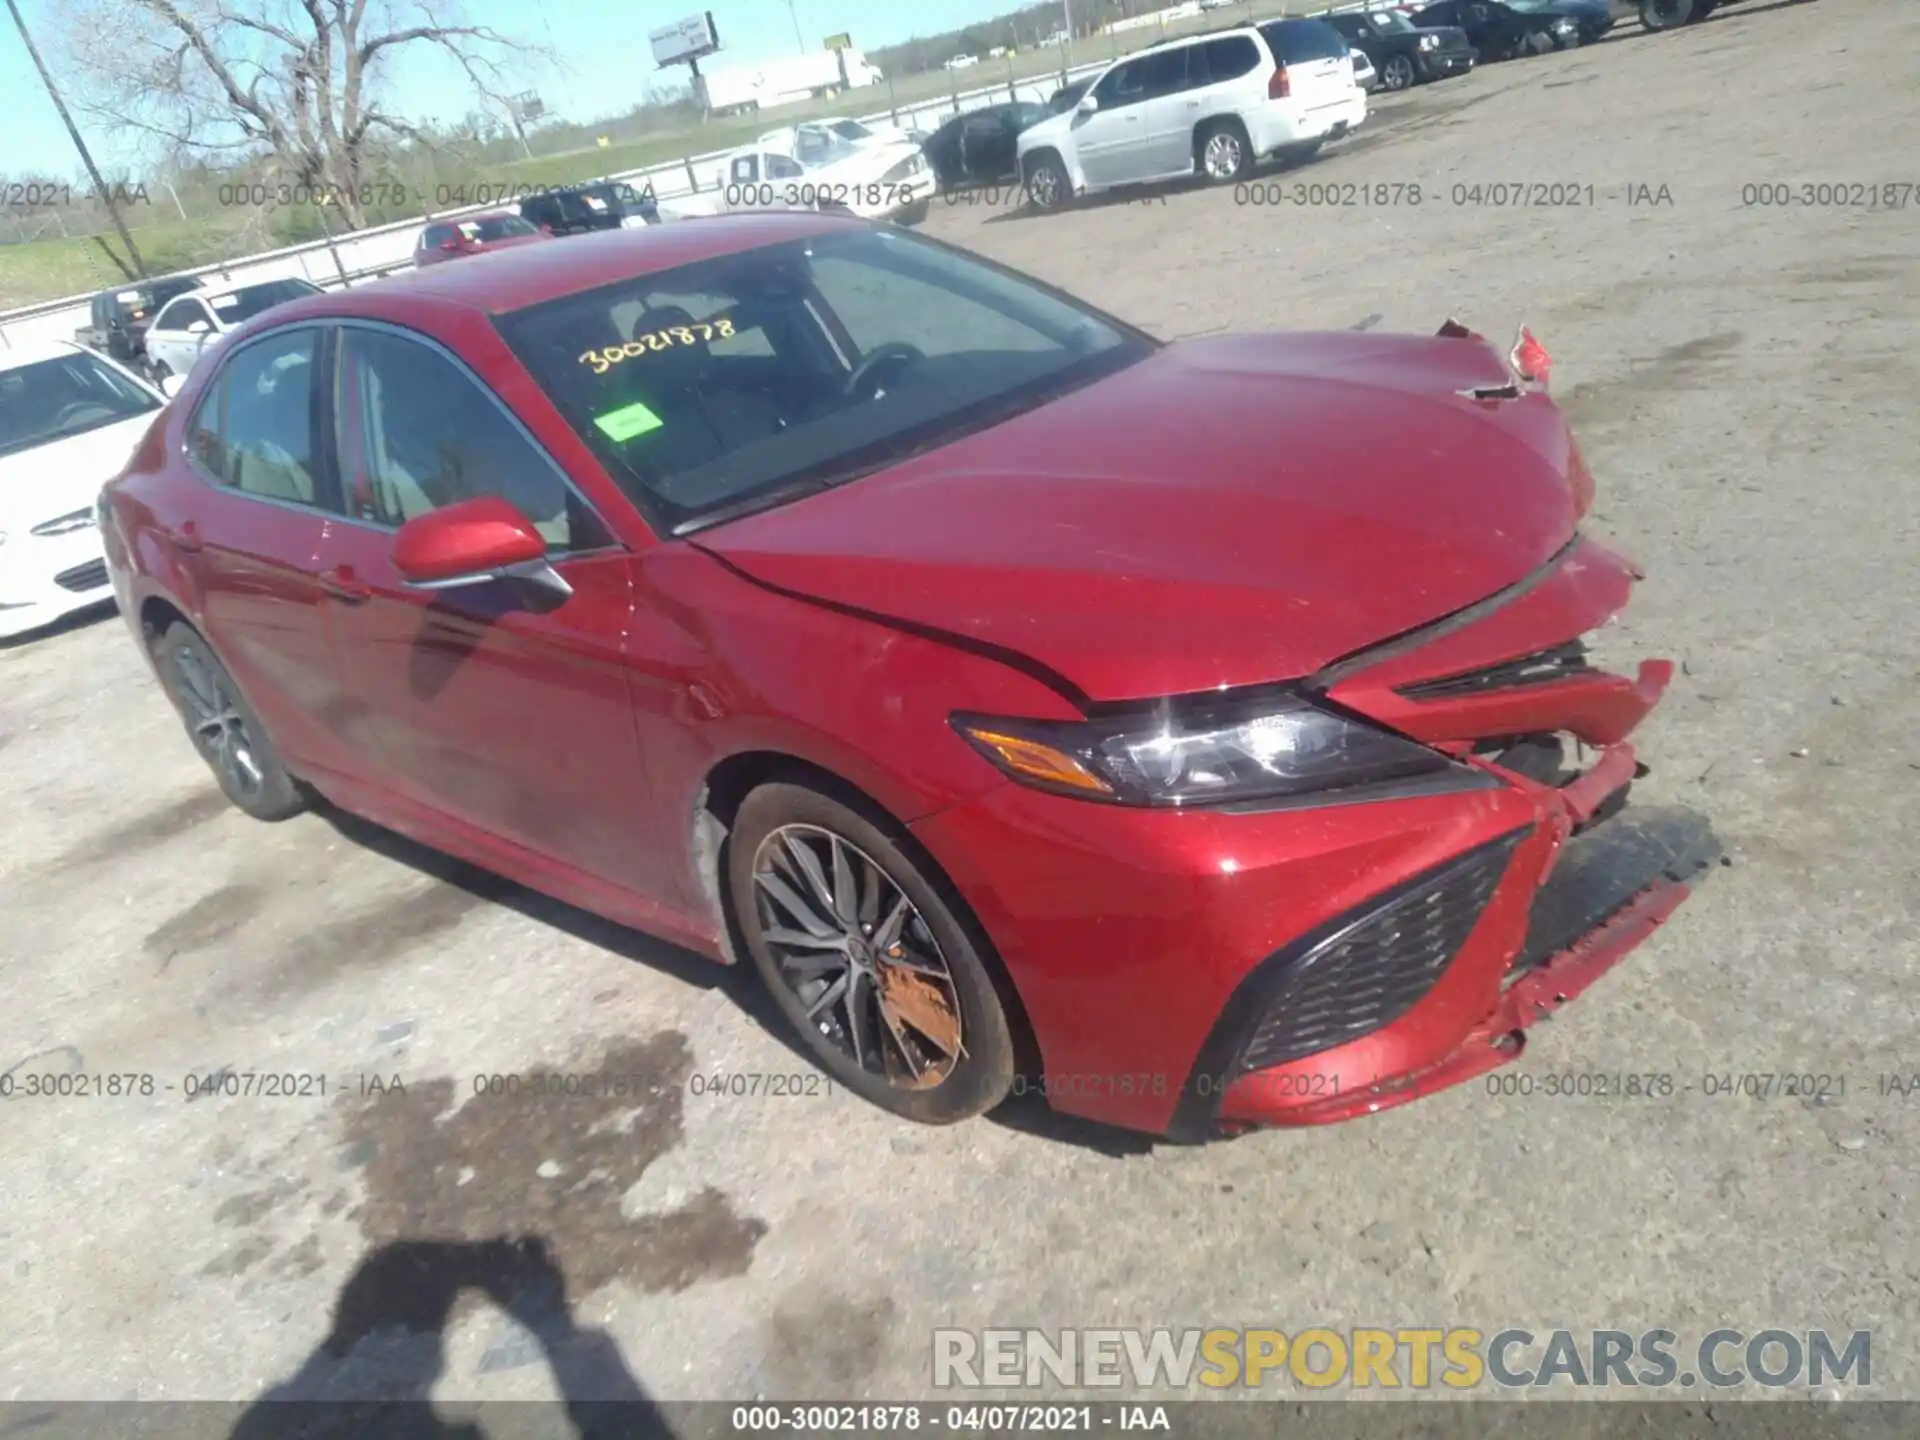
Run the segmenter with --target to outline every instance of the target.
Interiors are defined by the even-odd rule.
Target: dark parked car
[[[1398,11],[1384,11],[1331,14],[1321,17],[1344,37],[1352,48],[1365,54],[1378,74],[1381,88],[1396,91],[1470,70],[1478,57],[1465,31],[1453,26],[1418,27]]]
[[[1074,109],[1093,84],[1100,76],[1096,74],[1071,83],[1055,91],[1048,101],[1047,108],[1051,114],[1062,114]]]
[[[942,189],[1017,179],[1019,171],[1016,153],[1017,137],[1023,130],[1057,112],[1037,103],[1006,103],[952,117],[924,142],[923,151]]]
[[[144,343],[146,331],[163,305],[177,295],[203,286],[196,277],[176,277],[154,281],[139,281],[93,296],[88,324],[75,330],[75,341],[143,374],[147,373],[147,360]]]
[[[1612,25],[1612,14],[1603,0],[1483,0],[1441,0],[1416,11],[1410,19],[1420,28],[1451,26],[1462,29],[1483,60],[1498,60],[1568,48],[1604,34]]]
[[[1639,765],[1628,738],[1671,682],[1673,662],[1644,659],[1630,676],[1592,663],[1580,639],[1625,606],[1640,569],[1589,533],[1594,485],[1529,337],[1507,355],[1470,332],[1219,335],[1167,345],[1056,290],[893,226],[800,211],[759,211],[571,246],[554,242],[294,302],[254,321],[195,372],[100,498],[100,531],[121,615],[227,797],[259,820],[289,817],[313,795],[557,897],[757,972],[800,1043],[847,1090],[916,1122],[950,1123],[996,1107],[1024,1076],[1065,1112],[1179,1137],[1356,1118],[1477,1077],[1523,1053],[1522,1031],[1578,996],[1670,917],[1715,849],[1703,816],[1626,800]]]
[[[659,223],[659,211],[651,185],[641,192],[625,182],[601,182],[546,191],[523,199],[519,207],[521,218],[555,236]]]

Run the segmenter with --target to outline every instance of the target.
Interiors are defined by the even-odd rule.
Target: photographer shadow
[[[379,1247],[365,1257],[339,1293],[329,1334],[295,1374],[263,1394],[239,1417],[227,1440],[340,1440],[373,1435],[386,1440],[487,1440],[483,1427],[442,1418],[431,1400],[431,1389],[445,1370],[445,1332],[465,1297],[485,1296],[534,1339],[563,1399],[565,1420],[582,1440],[610,1440],[614,1437],[671,1440],[673,1432],[606,1332],[577,1325],[563,1273],[543,1240],[533,1237],[484,1241],[401,1241]]]

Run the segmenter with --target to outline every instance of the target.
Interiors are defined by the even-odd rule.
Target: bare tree
[[[66,44],[86,96],[83,108],[118,126],[145,133],[178,155],[266,158],[278,182],[321,198],[353,226],[360,225],[378,146],[396,136],[431,144],[430,138],[395,107],[380,82],[394,60],[404,52],[438,51],[458,67],[476,92],[503,110],[509,94],[527,89],[527,73],[551,59],[542,48],[510,38],[487,26],[464,24],[437,0],[76,0]]]

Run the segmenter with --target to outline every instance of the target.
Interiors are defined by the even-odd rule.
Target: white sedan
[[[224,334],[266,310],[300,297],[322,293],[319,288],[302,279],[286,278],[222,290],[200,289],[177,295],[159,310],[145,336],[146,350],[157,380],[170,392],[173,380],[185,378],[206,348]]]
[[[803,124],[769,144],[745,147],[727,156],[723,188],[697,197],[698,209],[710,213],[766,209],[840,209],[868,219],[889,219],[908,226],[920,223],[928,214],[937,179],[917,145],[905,140],[857,145],[829,131]],[[685,202],[676,207],[679,213],[694,213],[695,205]]]
[[[115,362],[75,344],[62,342],[26,351],[0,349],[0,637],[17,635],[113,598],[95,518],[95,503],[104,483],[122,471],[140,439],[167,401],[163,395]]]

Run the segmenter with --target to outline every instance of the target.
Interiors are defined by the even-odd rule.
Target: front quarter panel
[[[865,793],[903,826],[1008,783],[955,734],[948,722],[954,710],[1068,719],[1078,712],[1045,684],[1005,664],[886,624],[788,596],[749,581],[692,544],[669,543],[651,550],[636,566],[636,608],[629,648],[636,725],[668,831],[689,837],[708,777],[724,760],[747,755],[784,756],[824,770]],[[689,844],[679,898],[690,907],[707,904]]]

